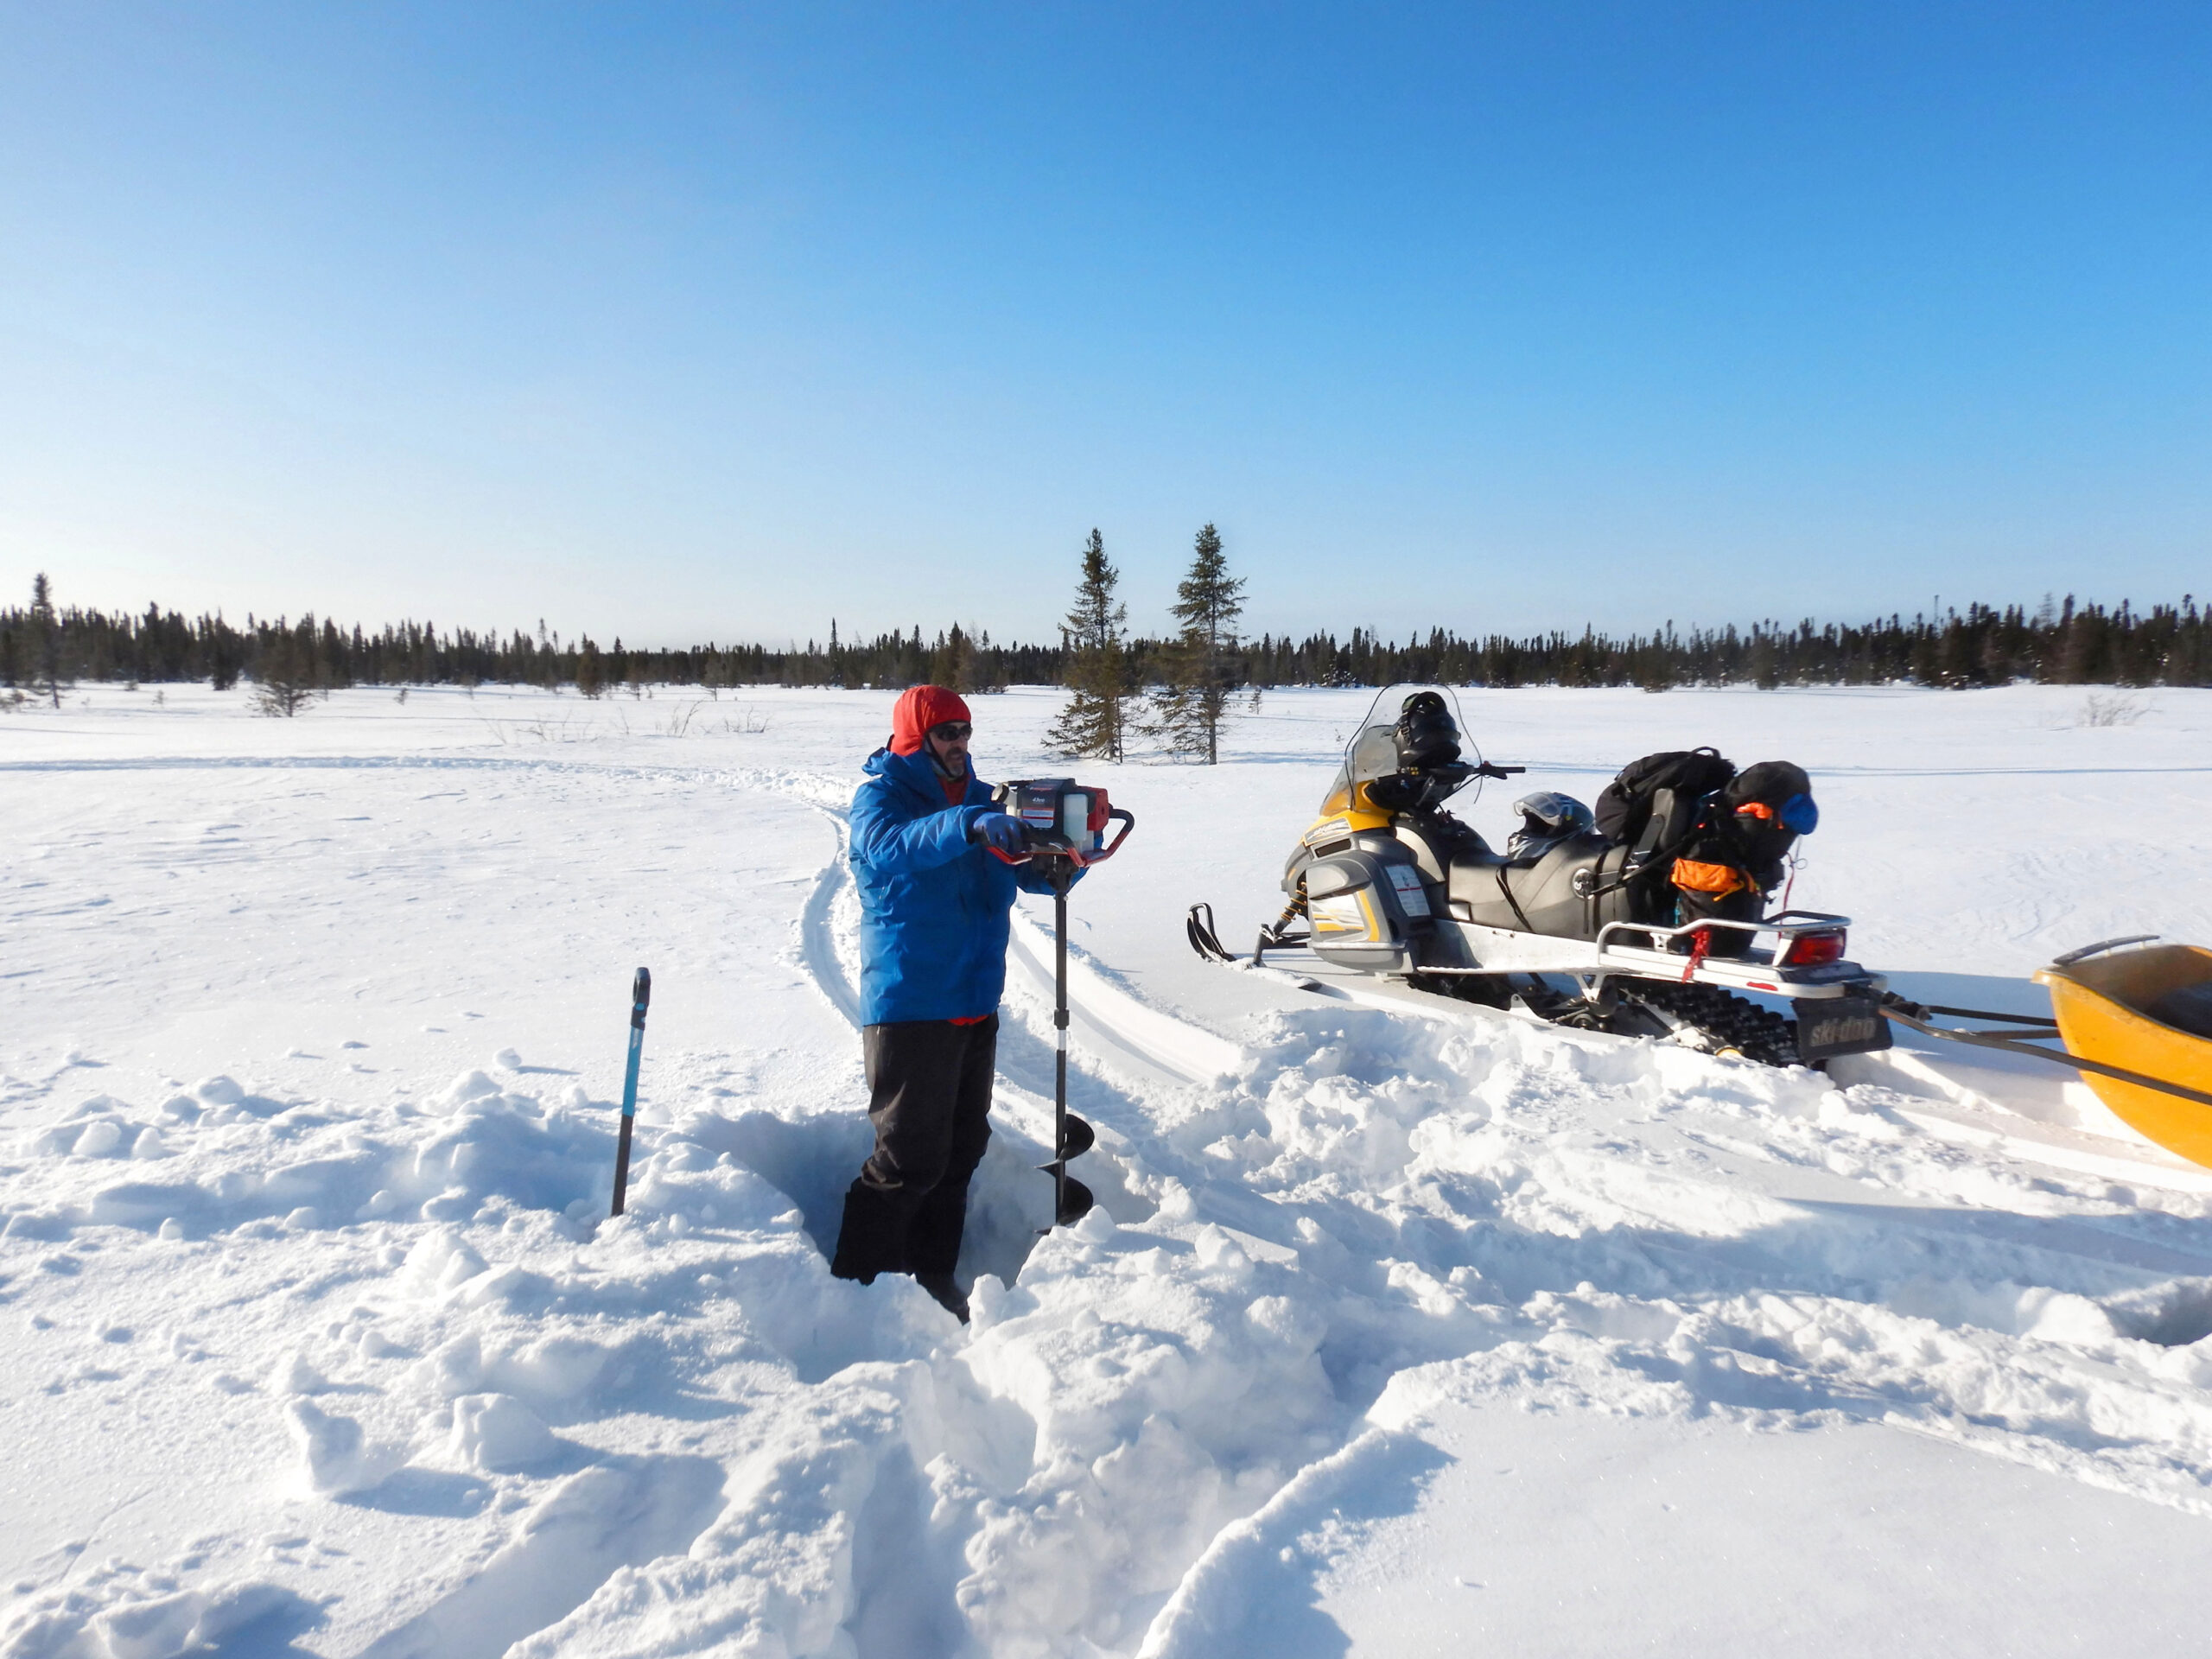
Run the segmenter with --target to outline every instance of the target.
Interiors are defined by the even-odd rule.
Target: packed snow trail
[[[9,1659],[161,1659],[191,1649],[352,1655],[998,1654],[1503,1650],[1703,1652],[1722,1633],[1835,1652],[2005,1630],[2019,1652],[2079,1650],[2092,1631],[2174,1649],[2212,1478],[2212,1232],[2204,1200],[2113,1143],[2103,1171],[2023,1161],[1996,1137],[1931,1134],[1929,1099],[1521,1023],[1349,1006],[1134,948],[1141,918],[1179,956],[1175,896],[1143,840],[1077,890],[1074,1105],[1098,1127],[1101,1213],[1040,1241],[1051,1039],[1038,930],[1017,927],[995,1141],[976,1186],[975,1327],[966,1334],[907,1283],[832,1281],[820,1253],[867,1139],[850,995],[854,918],[836,816],[888,697],[801,694],[774,704],[779,732],[578,743],[546,766],[499,753],[378,753],[378,742],[485,744],[460,697],[334,701],[293,726],[178,710],[184,766],[118,766],[158,719],[108,692],[140,725],[75,709],[0,737],[45,746],[9,791],[0,1289],[16,1339],[0,1356],[10,1463],[1,1535],[16,1594],[0,1633]],[[630,1215],[603,1222],[629,970],[646,961],[658,981]],[[1154,786],[1205,823],[1230,822],[1272,762],[1117,778],[1150,830]],[[1646,1568],[1541,1542],[1633,1537]],[[1866,1513],[1916,1541],[1885,1553],[1835,1517]],[[1278,733],[1335,705],[1274,696]],[[1827,1615],[1780,1620],[1777,1584]]]

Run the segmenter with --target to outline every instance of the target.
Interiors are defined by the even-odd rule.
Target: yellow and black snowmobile
[[[1250,962],[1302,949],[1328,971],[1389,977],[1418,990],[1625,1035],[1647,1035],[1780,1065],[1888,1048],[1891,1021],[1950,1043],[2025,1055],[2075,1070],[2113,1114],[2146,1138],[2196,1163],[2212,1167],[2212,950],[2139,934],[2063,954],[2033,976],[2052,994],[2051,1016],[1920,1004],[1888,990],[1884,978],[1845,958],[1847,917],[1764,906],[1792,843],[1818,823],[1808,778],[1793,764],[1770,761],[1739,771],[1710,749],[1650,755],[1624,768],[1592,808],[1555,792],[1526,796],[1514,804],[1522,821],[1500,855],[1443,804],[1470,782],[1523,772],[1465,758],[1455,699],[1445,688],[1395,686],[1380,694],[1352,739],[1318,817],[1293,849],[1281,880],[1289,900],[1277,921],[1262,928]],[[1207,904],[1190,909],[1188,938],[1202,956],[1228,963]]]
[[[1847,918],[1810,911],[1764,912],[1790,845],[1818,821],[1805,773],[1789,763],[1769,762],[1739,772],[1710,750],[1649,757],[1616,779],[1594,811],[1568,797],[1548,792],[1516,802],[1522,823],[1502,855],[1444,807],[1467,783],[1522,772],[1465,758],[1455,699],[1446,688],[1398,686],[1382,692],[1352,739],[1317,821],[1300,836],[1281,878],[1289,901],[1279,920],[1262,930],[1251,961],[1302,946],[1329,968],[1392,977],[1420,988],[1591,1029],[1672,1039],[1696,1048],[1786,1066],[1889,1046],[1881,978],[1845,958]],[[1187,926],[1194,950],[1228,961],[1205,905],[1193,906]]]

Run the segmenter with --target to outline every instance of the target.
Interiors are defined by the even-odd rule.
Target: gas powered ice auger
[[[1067,893],[1077,870],[1104,861],[1117,851],[1135,826],[1131,812],[1111,805],[1105,791],[1063,778],[1005,783],[994,791],[997,805],[1024,825],[1024,849],[1020,854],[993,853],[1009,863],[1030,862],[1041,866],[1054,895],[1056,1056],[1053,1160],[1039,1168],[1052,1175],[1055,1185],[1055,1225],[1072,1224],[1094,1207],[1095,1197],[1086,1185],[1067,1174],[1067,1161],[1091,1148],[1096,1137],[1091,1125],[1067,1110]],[[1122,826],[1109,842],[1103,837],[1109,823]]]

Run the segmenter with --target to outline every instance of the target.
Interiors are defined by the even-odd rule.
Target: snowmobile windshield
[[[1480,765],[1482,754],[1461,721],[1457,697],[1449,687],[1403,682],[1380,690],[1346,745],[1344,756],[1322,809],[1325,814],[1348,810],[1359,787],[1403,773],[1436,773],[1459,764]],[[1440,791],[1427,804],[1435,805],[1465,782],[1465,772],[1439,779]]]

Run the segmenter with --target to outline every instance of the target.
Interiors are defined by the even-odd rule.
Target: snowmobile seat
[[[1625,897],[1618,891],[1597,907],[1604,912],[1595,917],[1586,891],[1590,875],[1612,848],[1605,837],[1593,832],[1578,832],[1556,841],[1533,860],[1511,860],[1490,854],[1481,858],[1454,857],[1446,889],[1452,915],[1478,925],[1563,938],[1592,938],[1599,924],[1624,917]]]
[[[1477,831],[1446,813],[1430,811],[1402,814],[1396,822],[1397,839],[1413,852],[1417,868],[1427,880],[1448,883],[1450,869],[1461,862],[1493,864],[1503,861]]]

